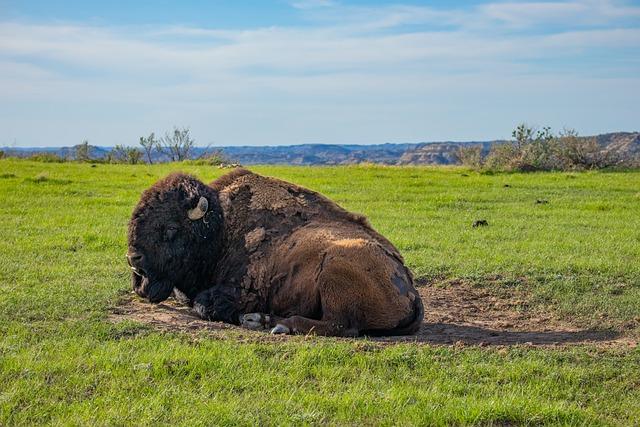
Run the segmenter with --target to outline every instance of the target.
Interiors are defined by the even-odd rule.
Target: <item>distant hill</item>
[[[456,151],[461,147],[466,146],[481,146],[484,154],[488,153],[491,145],[498,143],[504,143],[508,141],[504,141],[481,142],[450,142],[419,144],[407,150],[398,160],[397,164],[402,165],[439,164],[453,164],[457,162],[455,155]],[[586,139],[595,139],[602,151],[614,154],[619,158],[626,158],[640,154],[640,132],[616,132],[592,136],[580,137]]]
[[[245,165],[264,164],[322,165],[340,165],[367,162],[391,165],[427,165],[456,164],[455,152],[461,147],[480,145],[485,153],[489,151],[492,144],[506,143],[504,140],[491,141],[447,142],[429,142],[412,144],[343,145],[309,144],[286,146],[240,146],[212,147],[220,151],[231,161]],[[622,157],[640,154],[640,132],[617,132],[585,137],[595,139],[603,151],[614,153]],[[50,153],[72,159],[75,152],[75,147],[19,148],[6,147],[1,149],[12,156],[28,157],[35,153]],[[104,158],[112,147],[99,147],[91,146],[90,157],[99,159]],[[193,157],[196,158],[204,154],[207,150],[197,146],[193,151]],[[153,160],[160,162],[169,160],[166,156],[160,153],[156,153]]]
[[[249,146],[241,147],[221,147],[222,153],[228,158],[236,162],[247,165],[256,164],[282,164],[305,165],[329,165],[352,164],[366,162],[372,162],[386,164],[396,164],[399,158],[408,150],[415,146],[415,144],[390,144],[368,145],[345,145],[303,144],[305,145],[253,147]]]
[[[457,163],[456,154],[457,150],[461,147],[476,146],[482,146],[483,153],[488,154],[490,147],[494,144],[503,143],[506,141],[482,141],[480,142],[444,142],[419,144],[405,151],[402,156],[398,159],[397,164],[402,165],[418,165],[425,164],[430,165],[445,164],[453,164]]]
[[[602,147],[604,151],[619,155],[621,157],[626,157],[630,155],[636,155],[640,154],[640,132],[618,132],[614,133],[602,134],[594,137],[598,143],[599,146]]]

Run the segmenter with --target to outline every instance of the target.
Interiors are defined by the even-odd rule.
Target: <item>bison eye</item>
[[[178,230],[177,227],[173,226],[168,226],[165,230],[165,236],[166,240],[172,240],[177,233]]]

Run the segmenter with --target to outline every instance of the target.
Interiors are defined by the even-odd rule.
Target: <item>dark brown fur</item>
[[[157,183],[144,193],[132,217],[129,230],[129,255],[135,255],[132,264],[138,273],[133,275],[134,290],[155,302],[166,298],[173,287],[184,293],[198,314],[205,319],[272,327],[291,333],[316,333],[324,335],[407,334],[417,331],[423,316],[422,304],[413,284],[413,278],[395,247],[369,225],[364,217],[347,212],[320,194],[280,180],[260,176],[239,168],[206,186],[191,176],[174,174]],[[192,221],[186,218],[186,211],[194,207],[201,196],[209,200],[209,211],[203,220]],[[177,228],[180,238],[167,236],[167,227]],[[256,313],[250,322],[245,321],[247,313]]]

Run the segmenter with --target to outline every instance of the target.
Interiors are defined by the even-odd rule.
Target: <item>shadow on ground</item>
[[[374,338],[375,341],[388,342],[422,342],[434,344],[456,344],[485,346],[490,345],[514,345],[518,344],[535,345],[559,345],[577,343],[611,343],[620,337],[619,333],[608,331],[587,330],[565,331],[538,331],[516,330],[504,330],[450,323],[424,323],[417,335],[404,337],[380,337]]]
[[[372,341],[383,343],[393,343],[410,342],[441,345],[507,346],[518,345],[541,346],[558,346],[586,344],[602,347],[621,346],[637,346],[635,341],[616,332],[605,330],[585,330],[547,314],[534,311],[529,307],[525,294],[514,290],[505,296],[498,296],[483,288],[478,288],[459,282],[450,282],[443,286],[428,285],[418,288],[425,304],[425,319],[418,333],[410,336],[368,338]],[[147,324],[159,330],[199,333],[205,331],[217,334],[230,329],[240,333],[243,338],[254,340],[280,341],[288,339],[282,336],[271,336],[265,333],[249,331],[224,323],[203,321],[195,316],[190,308],[171,299],[161,304],[150,304],[134,296],[129,296],[114,310],[110,317],[112,321],[132,320]]]

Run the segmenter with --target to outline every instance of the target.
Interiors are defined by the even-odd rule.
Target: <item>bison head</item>
[[[215,263],[221,240],[222,216],[216,192],[192,176],[175,173],[161,180],[145,191],[134,210],[129,224],[127,260],[132,271],[132,285],[136,293],[152,302],[160,302],[169,297],[174,287],[191,297],[201,288],[208,286],[209,273]]]

